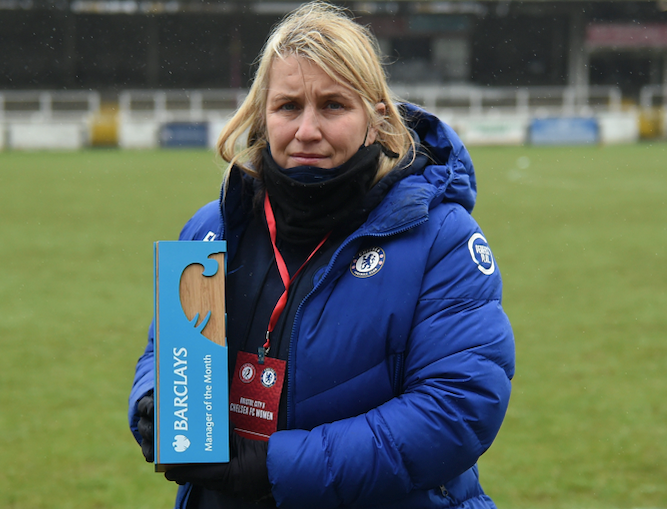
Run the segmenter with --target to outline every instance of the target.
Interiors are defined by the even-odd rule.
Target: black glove
[[[147,462],[154,462],[154,447],[153,443],[154,435],[154,400],[153,391],[151,391],[138,402],[138,413],[140,417],[138,424],[138,431],[142,438],[141,444],[142,452]]]
[[[223,492],[237,497],[252,501],[258,501],[269,496],[271,492],[271,487],[268,477],[268,469],[266,464],[268,447],[268,442],[247,439],[240,437],[236,432],[230,432],[230,463],[194,465],[170,468],[164,475],[168,479],[182,485],[189,482],[207,489]]]

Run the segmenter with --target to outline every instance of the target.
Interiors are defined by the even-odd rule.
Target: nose
[[[317,111],[312,107],[305,107],[299,118],[299,125],[294,137],[299,141],[305,143],[318,141],[321,139],[322,135],[320,128],[320,119],[318,118]]]

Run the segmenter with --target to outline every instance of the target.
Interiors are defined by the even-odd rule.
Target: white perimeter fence
[[[246,90],[128,90],[120,93],[115,101],[105,102],[99,93],[92,91],[0,91],[0,149],[76,149],[93,145],[116,145],[122,148],[150,148],[162,146],[213,146],[218,133],[246,95]],[[568,87],[494,88],[467,86],[426,86],[420,87],[393,85],[393,92],[400,98],[423,106],[453,127],[467,144],[518,144],[535,142],[533,130],[537,122],[549,119],[557,123],[541,125],[557,133],[553,143],[577,142],[561,135],[581,128],[571,123],[582,119],[590,121],[597,134],[584,139],[600,143],[633,142],[639,140],[641,111],[659,112],[660,133],[667,132],[663,112],[667,97],[667,87],[646,87],[642,90],[639,105],[625,105],[618,87],[590,87],[583,89]]]

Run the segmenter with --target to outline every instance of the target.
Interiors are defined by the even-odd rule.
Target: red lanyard
[[[280,276],[285,287],[285,290],[279,299],[271,315],[267,330],[265,344],[259,348],[259,362],[263,364],[264,355],[268,353],[270,348],[270,335],[273,331],[277,323],[280,316],[284,310],[287,302],[289,287],[298,275],[329,237],[331,232],[327,233],[296,272],[290,278],[288,269],[284,260],[276,245],[276,236],[277,232],[275,219],[268,195],[268,193],[265,193],[264,204],[264,210],[273,249]]]

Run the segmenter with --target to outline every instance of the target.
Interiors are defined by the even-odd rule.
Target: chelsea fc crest
[[[373,247],[361,251],[355,256],[350,265],[350,271],[355,277],[362,278],[368,278],[378,273],[384,265],[385,257],[385,253],[383,249],[379,247]]]
[[[277,375],[275,370],[269,367],[268,367],[263,370],[261,377],[261,382],[264,387],[269,388],[275,384],[277,379]]]

